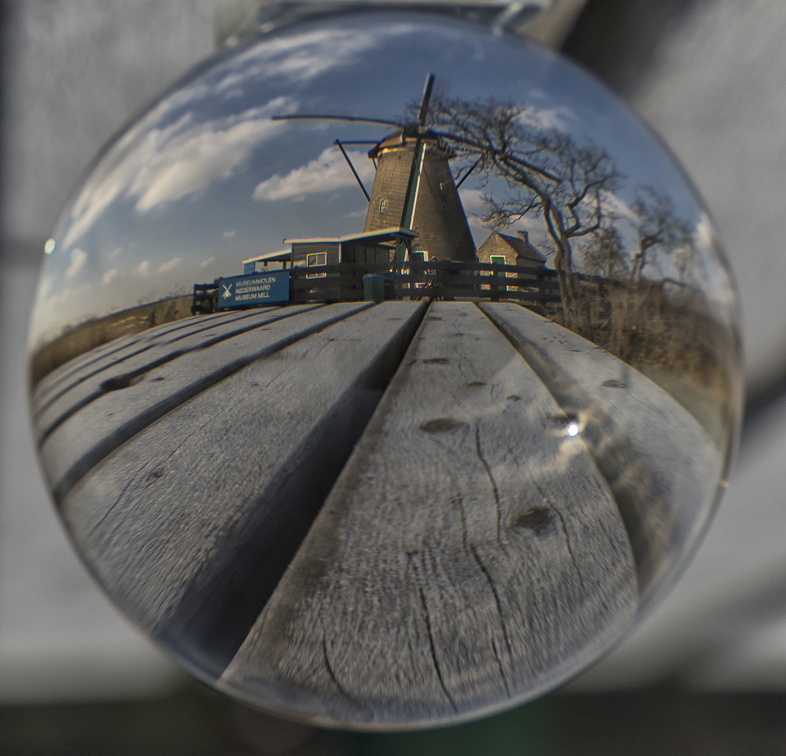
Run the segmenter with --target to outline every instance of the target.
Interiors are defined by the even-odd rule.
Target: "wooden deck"
[[[114,341],[61,367],[41,381],[34,392],[36,428],[49,479],[68,529],[93,572],[130,616],[195,670],[241,695],[324,721],[399,724],[437,722],[523,700],[575,672],[584,660],[611,645],[684,557],[684,546],[705,523],[714,500],[723,460],[692,416],[666,393],[610,354],[516,304],[447,302],[312,305],[195,317]]]

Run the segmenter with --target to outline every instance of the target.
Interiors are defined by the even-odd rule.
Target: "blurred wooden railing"
[[[305,268],[293,268],[291,272],[291,304],[315,302],[358,301],[366,299],[412,299],[429,298],[447,300],[461,298],[484,299],[492,301],[513,300],[525,305],[537,305],[560,301],[559,285],[554,271],[537,266],[518,266],[483,263],[463,263],[452,261],[432,261],[421,263],[405,263],[392,267],[385,263],[340,264]]]

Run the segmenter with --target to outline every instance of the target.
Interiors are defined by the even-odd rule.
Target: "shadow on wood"
[[[98,579],[131,617],[194,670],[249,700],[264,700],[267,707],[325,721],[382,725],[447,722],[533,697],[572,675],[621,637],[665,578],[672,577],[711,511],[722,464],[719,453],[684,407],[629,366],[565,329],[515,304],[390,302],[310,305],[198,317],[111,342],[49,374],[35,390],[36,428],[53,489],[74,541]]]

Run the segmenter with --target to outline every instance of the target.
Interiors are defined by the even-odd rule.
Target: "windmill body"
[[[422,252],[424,259],[472,263],[477,261],[475,246],[449,163],[454,154],[446,142],[426,127],[435,75],[428,74],[426,81],[416,122],[403,123],[354,115],[328,115],[308,114],[275,116],[273,120],[330,120],[365,123],[397,127],[394,132],[375,144],[368,154],[376,166],[376,174],[370,197],[344,148],[344,144],[369,144],[369,142],[336,142],[369,204],[362,237],[385,231],[398,233],[395,255],[402,262],[410,252]]]
[[[476,256],[475,247],[463,207],[449,165],[452,153],[437,137],[427,131],[419,133],[415,129],[404,128],[383,139],[368,153],[377,163],[377,170],[371,194],[364,230],[368,232],[399,225],[410,228],[418,233],[413,249],[427,252],[427,259],[452,260],[462,262],[475,262]]]

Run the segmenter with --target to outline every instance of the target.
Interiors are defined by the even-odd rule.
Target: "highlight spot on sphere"
[[[733,287],[707,212],[676,164],[648,129],[601,85],[547,50],[441,14],[377,11],[301,20],[230,50],[162,96],[105,149],[47,243],[31,333],[31,404],[39,451],[59,514],[87,565],[119,607],[184,667],[221,691],[289,718],[354,728],[421,727],[458,721],[526,701],[562,683],[594,661],[628,632],[681,570],[715,508],[740,418],[740,363]]]

